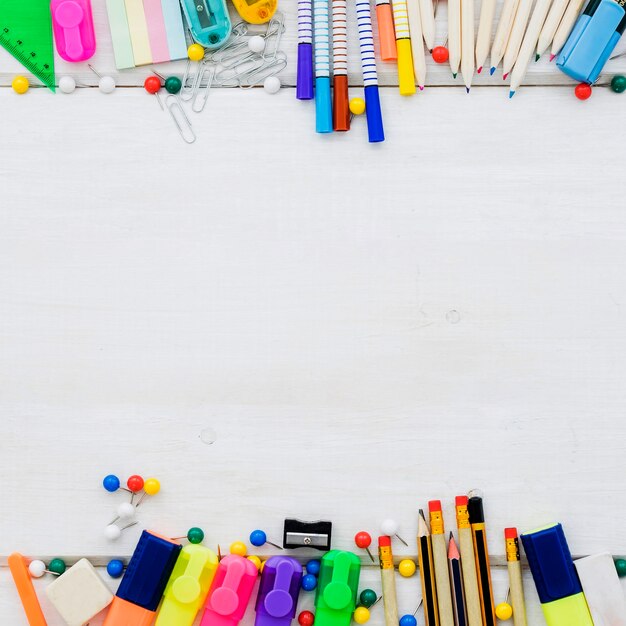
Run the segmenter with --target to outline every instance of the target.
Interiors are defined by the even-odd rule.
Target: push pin
[[[182,88],[182,81],[179,77],[175,76],[164,77],[162,74],[153,69],[154,74],[161,79],[166,90],[169,94],[174,95],[178,94]]]
[[[399,621],[399,626],[416,626],[417,624],[416,615],[423,603],[421,599],[418,605],[413,614],[406,614],[401,617]]]
[[[77,85],[75,79],[70,76],[62,76],[59,80],[59,90],[64,94],[69,94],[73,93],[76,89]]]
[[[247,549],[246,544],[240,541],[236,541],[231,544],[229,549],[230,553],[244,557],[247,555]]]
[[[131,519],[135,517],[136,507],[132,504],[128,502],[120,504],[117,509],[117,516],[112,520],[110,524],[115,524],[118,520],[123,519]]]
[[[56,576],[60,576],[66,571],[67,567],[65,563],[62,559],[56,558],[51,560],[49,565],[47,568],[44,562],[40,560],[32,560],[28,566],[29,573],[34,578],[41,578],[46,573],[52,574]]]
[[[249,539],[251,544],[256,547],[261,547],[266,544],[268,544],[278,549],[283,549],[282,547],[270,541],[268,541],[266,533],[263,530],[258,529],[251,531]]]
[[[365,549],[370,558],[373,564],[375,560],[369,548],[372,542],[372,538],[370,534],[365,531],[360,531],[355,535],[354,542],[358,548]]]
[[[259,570],[260,570],[262,563],[261,559],[258,556],[254,555],[251,555],[247,556],[248,561],[249,560],[254,564],[258,571]]]
[[[301,612],[298,616],[298,622],[300,626],[313,626],[315,619],[315,615],[310,611],[306,610]]]
[[[115,524],[109,524],[104,530],[104,534],[105,538],[111,541],[114,541],[120,538],[123,531],[129,528],[138,524],[138,522],[136,521],[121,528]]]
[[[93,73],[99,78],[99,89],[101,93],[106,94],[110,94],[114,92],[116,88],[116,84],[114,79],[110,76],[104,76],[98,73],[92,65],[88,63],[88,66]]]
[[[137,475],[133,475],[128,478],[127,483],[127,487],[131,494],[131,498],[130,502],[133,503],[135,495],[143,489],[144,485],[144,480],[141,476]]]
[[[620,558],[615,558],[614,561],[615,566],[618,576],[618,577],[622,578],[626,577],[626,559]]]
[[[302,577],[301,582],[301,586],[304,591],[313,591],[317,586],[318,581],[316,576],[312,574],[307,574]]]
[[[200,544],[204,540],[205,534],[201,528],[197,527],[193,527],[188,530],[187,535],[179,537],[172,538],[172,541],[176,541],[186,539],[192,544]]]
[[[28,92],[30,85],[28,80],[25,76],[18,75],[13,79],[12,83],[12,87],[15,93],[22,95]]]
[[[510,592],[510,587],[509,589],[506,598],[505,602],[498,604],[495,609],[495,612],[498,619],[504,621],[511,619],[513,612],[512,606],[509,604]]]
[[[385,519],[381,524],[380,528],[383,535],[394,536],[401,541],[404,545],[408,547],[408,543],[400,536],[397,533],[399,527],[396,521],[392,519]]]
[[[368,608],[372,607],[378,600],[378,596],[376,592],[371,589],[367,588],[362,590],[359,597],[360,604],[365,607]]]
[[[320,560],[312,559],[307,562],[305,566],[306,573],[317,577],[319,574],[321,568],[321,564]]]
[[[151,75],[146,78],[144,82],[144,88],[148,94],[156,96],[159,105],[162,111],[164,107],[158,93],[162,87],[161,83],[161,79],[155,75]]]
[[[153,478],[149,478],[144,481],[143,487],[143,493],[140,498],[136,506],[139,507],[147,496],[153,496],[157,495],[160,491],[161,487],[159,479]]]
[[[115,475],[106,475],[102,482],[104,489],[109,492],[113,493],[120,489],[129,493],[132,493],[127,489],[125,487],[121,487],[120,479]]]
[[[248,47],[250,51],[257,54],[261,54],[265,49],[265,38],[259,35],[253,35],[248,41]]]
[[[117,559],[113,559],[107,563],[106,569],[109,576],[114,579],[120,578],[122,576],[124,569],[124,564],[121,560]]]
[[[401,576],[408,578],[412,576],[416,571],[416,565],[414,561],[410,559],[404,559],[400,561],[398,567],[398,571]]]
[[[370,620],[371,616],[371,609],[382,599],[382,595],[374,600],[369,606],[364,606],[366,605],[356,607],[353,616],[355,623],[360,624],[365,624]],[[371,592],[376,596],[375,592]],[[366,591],[373,591],[371,590],[363,590]]]

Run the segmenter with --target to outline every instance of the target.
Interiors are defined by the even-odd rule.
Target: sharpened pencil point
[[[478,73],[480,74],[483,68],[482,67],[481,65],[477,70],[477,74]]]
[[[556,57],[556,55],[555,54],[551,54],[550,57],[550,62],[552,62]]]
[[[449,536],[450,541],[452,538],[453,540],[453,535],[452,531],[450,531]]]
[[[470,87],[466,87],[466,93],[469,94],[470,92]]]
[[[538,62],[541,57],[541,55],[537,53],[535,57],[535,62]]]
[[[490,74],[491,76],[495,73],[496,69],[496,67],[491,67],[490,70]]]
[[[456,79],[457,75],[457,73],[454,73],[452,74],[454,79]]]
[[[514,96],[516,92],[513,90],[512,89],[509,93],[509,99],[513,98],[513,96]]]
[[[424,85],[419,85],[420,92],[421,91],[425,90],[424,89]]]
[[[505,74],[503,74],[503,80],[506,80],[508,76],[508,72]]]

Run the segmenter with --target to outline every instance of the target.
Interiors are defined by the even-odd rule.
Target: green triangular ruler
[[[0,44],[28,70],[54,92],[55,88],[54,54],[50,0],[0,0]]]

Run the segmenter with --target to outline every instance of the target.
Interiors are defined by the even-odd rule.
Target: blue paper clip
[[[192,35],[193,39],[207,49],[216,49],[225,43],[231,34],[231,22],[225,0],[182,0],[182,7]]]

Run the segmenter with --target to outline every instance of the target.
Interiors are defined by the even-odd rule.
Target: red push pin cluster
[[[354,539],[356,546],[362,549],[366,550],[372,562],[375,562],[374,558],[369,548],[372,542],[372,538],[370,534],[365,531],[361,531],[356,534]]]

